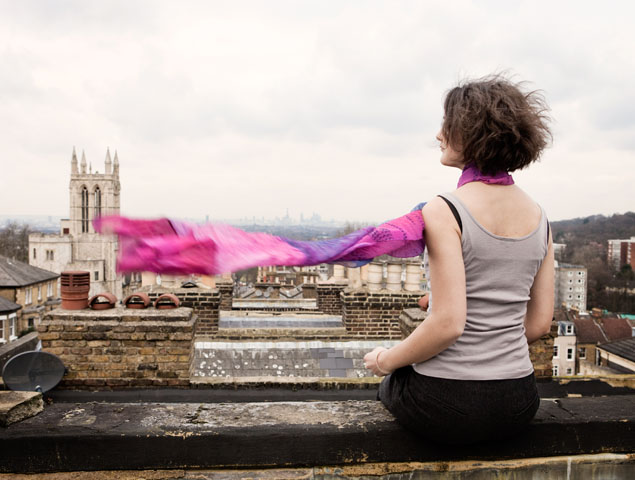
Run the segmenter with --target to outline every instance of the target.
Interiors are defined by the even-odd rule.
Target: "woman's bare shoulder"
[[[453,227],[457,225],[453,214],[448,205],[441,197],[436,196],[425,205],[422,210],[422,215],[427,229],[434,228],[445,228],[455,230],[459,230]]]

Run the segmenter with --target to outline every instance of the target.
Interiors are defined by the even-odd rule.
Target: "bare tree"
[[[4,228],[0,229],[0,255],[15,259],[23,262],[28,263],[28,248],[29,242],[28,237],[33,231],[28,224],[20,224],[16,222],[9,222]]]

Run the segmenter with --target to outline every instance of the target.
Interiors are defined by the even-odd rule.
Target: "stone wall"
[[[39,336],[44,351],[58,355],[68,370],[59,387],[82,389],[87,388],[174,387],[188,387],[193,345],[195,319],[190,308],[182,308],[167,310],[156,310],[152,308],[139,310],[118,307],[108,310],[52,310],[38,327]]]
[[[531,344],[529,347],[530,358],[534,366],[536,378],[545,380],[552,378],[552,367],[553,347],[554,339],[557,335],[557,323],[553,321],[550,333],[542,337],[537,341]],[[402,335],[402,339],[407,337],[427,316],[427,312],[423,311],[419,308],[413,308],[404,310],[399,319],[400,328]]]
[[[143,289],[149,296],[153,303],[162,293],[170,293],[175,295],[179,298],[182,307],[192,308],[196,318],[195,333],[198,335],[215,335],[218,331],[219,307],[222,302],[222,292],[218,289],[188,288],[163,288],[154,286],[154,287]],[[229,300],[231,303],[231,296]]]
[[[403,291],[399,292],[385,290],[373,291],[363,288],[361,289],[345,289],[341,294],[343,320],[348,334],[355,337],[397,339],[401,338],[401,332],[399,322],[399,317],[404,309],[416,307],[418,299],[425,293],[421,291],[411,292]]]
[[[317,284],[317,305],[319,310],[326,314],[337,315],[342,315],[342,303],[340,295],[343,290],[348,287],[348,282],[344,281],[345,282],[329,283],[321,283]]]

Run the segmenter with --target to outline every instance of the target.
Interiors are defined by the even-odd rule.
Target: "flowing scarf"
[[[93,220],[94,229],[100,233],[115,233],[119,238],[118,273],[147,271],[164,274],[203,274],[212,275],[232,272],[258,266],[306,266],[324,263],[337,263],[349,266],[361,266],[384,254],[400,258],[416,257],[425,249],[424,224],[421,210],[425,202],[418,205],[409,213],[375,227],[370,226],[341,237],[319,241],[300,241],[263,233],[250,233],[229,225],[210,223],[202,225],[191,222],[165,218],[152,220],[132,219],[121,216],[104,216]],[[507,185],[513,184],[512,176],[504,172],[493,175],[483,175],[472,165],[468,165],[463,171],[457,187],[476,181],[492,184]]]

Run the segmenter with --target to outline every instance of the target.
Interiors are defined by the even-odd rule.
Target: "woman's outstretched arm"
[[[381,348],[375,349],[364,357],[365,364],[376,374],[386,374],[403,366],[424,361],[436,355],[450,346],[461,336],[466,322],[466,291],[465,274],[461,244],[461,233],[454,217],[446,203],[437,196],[421,210],[426,226],[426,240],[430,270],[430,279],[432,306],[430,315],[402,342],[388,350]]]

